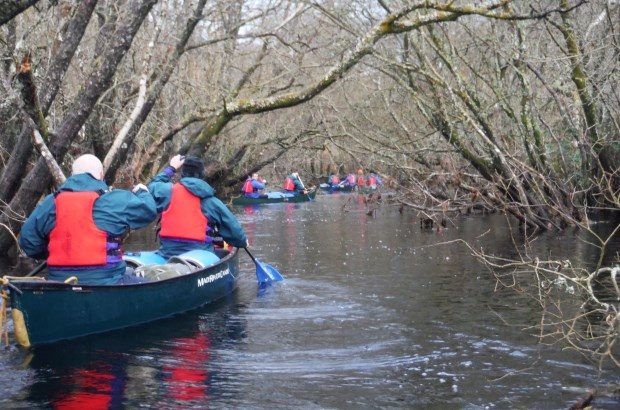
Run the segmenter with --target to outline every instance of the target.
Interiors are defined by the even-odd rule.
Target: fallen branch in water
[[[581,410],[585,409],[590,406],[595,397],[596,391],[597,390],[593,390],[589,392],[589,394],[584,398],[579,400],[568,409],[571,410]]]

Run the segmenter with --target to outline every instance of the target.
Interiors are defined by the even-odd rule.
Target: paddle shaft
[[[297,177],[301,184],[305,192],[306,191],[310,191],[315,187],[313,186],[309,188],[309,189],[305,187],[305,185],[299,176]]]
[[[255,258],[246,246],[245,248],[243,248],[248,254],[254,263],[258,265],[258,263]]]
[[[33,276],[41,271],[46,267],[47,267],[47,261],[44,261],[37,266],[30,272],[26,275],[25,276],[25,277],[29,277]]]
[[[306,189],[305,185],[299,176],[297,176],[297,178],[300,182],[302,186],[302,188],[305,190]]]

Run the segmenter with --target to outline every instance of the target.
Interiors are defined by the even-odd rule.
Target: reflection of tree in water
[[[216,386],[212,386],[213,366],[213,349],[223,344],[238,341],[244,337],[245,322],[237,313],[240,307],[234,304],[234,294],[229,301],[147,325],[39,347],[32,352],[28,366],[37,373],[36,380],[25,392],[26,400],[37,406],[50,406],[61,409],[113,408],[149,405],[168,407],[172,404],[179,407],[192,406],[206,406],[211,396],[217,393]]]

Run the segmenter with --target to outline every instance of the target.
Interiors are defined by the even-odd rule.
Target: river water
[[[491,274],[474,260],[464,245],[432,245],[461,238],[490,252],[510,255],[514,246],[503,215],[461,217],[442,232],[420,230],[416,213],[382,204],[374,216],[368,216],[361,196],[338,194],[317,197],[313,203],[234,208],[247,232],[255,255],[277,267],[287,279],[265,290],[258,290],[250,259],[242,256],[242,269],[246,273],[236,294],[218,304],[152,324],[45,346],[27,352],[13,346],[0,354],[0,408],[282,408],[422,408],[459,409],[567,408],[593,387],[603,388],[620,382],[616,368],[600,370],[580,355],[556,345],[538,345],[532,332],[522,330],[539,322],[537,306],[531,299],[511,291],[494,291],[496,283]],[[590,264],[597,257],[595,249],[571,233],[542,235],[535,242],[540,253]],[[128,249],[153,248],[155,241],[152,229],[132,234]],[[620,402],[609,395],[596,400],[596,409],[618,408]]]

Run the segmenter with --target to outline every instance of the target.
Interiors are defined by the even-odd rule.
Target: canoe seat
[[[160,255],[155,251],[142,251],[140,252],[126,252],[123,256],[124,261],[126,262],[129,267],[135,268],[146,265],[165,264],[166,262],[165,258]]]
[[[170,258],[166,261],[162,256],[152,251],[129,253],[125,254],[124,259],[129,266],[135,269],[135,275],[146,278],[149,281],[158,281],[190,273],[218,263],[220,259],[217,255],[211,252],[203,250],[193,250]]]
[[[211,266],[219,262],[220,258],[214,253],[209,251],[203,250],[192,250],[176,256],[169,258],[168,263],[182,263],[191,267],[195,269],[201,269],[206,267]]]

